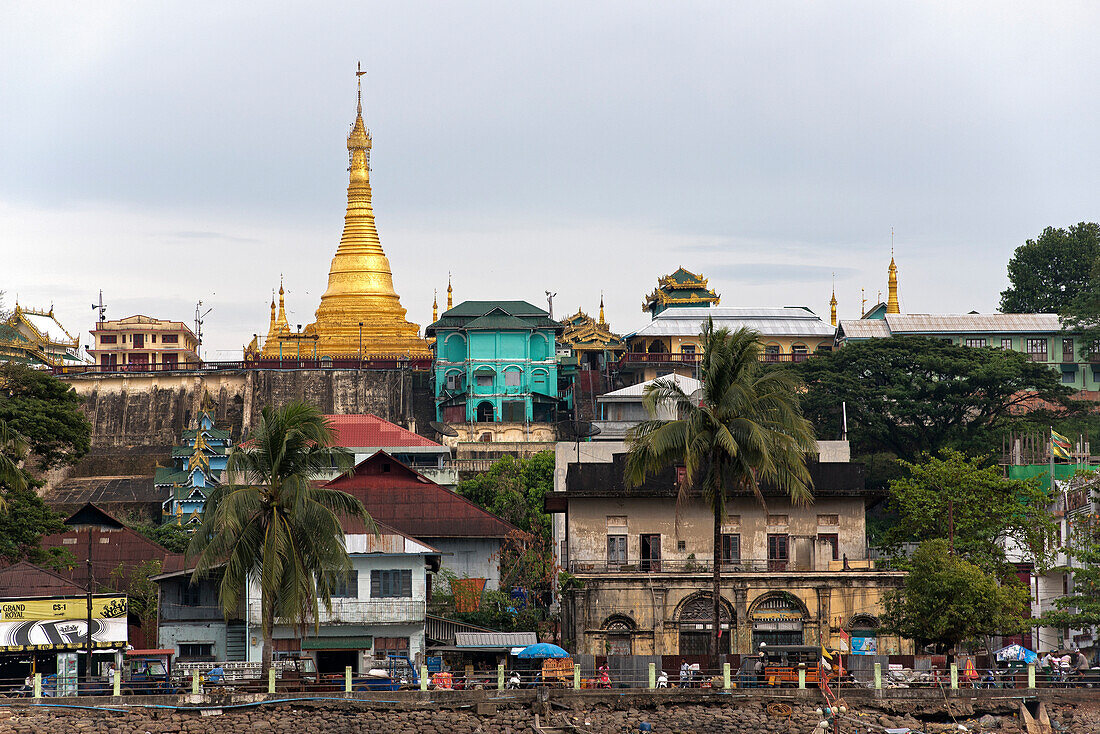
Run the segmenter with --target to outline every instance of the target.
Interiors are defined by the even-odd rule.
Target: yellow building
[[[595,452],[575,464],[570,445],[563,444],[558,457],[567,464],[563,490],[546,495],[546,509],[565,518],[554,523],[563,539],[561,564],[579,582],[562,595],[563,634],[578,652],[592,654],[705,655],[713,623],[713,516],[700,498],[677,503],[679,469],[672,467],[636,488],[623,486],[625,445],[619,451]],[[872,495],[864,486],[863,465],[849,463],[847,442],[822,442],[818,460],[810,463],[816,501],[806,506],[794,506],[776,489],[764,487],[769,509],[765,510],[753,496],[731,496],[721,531],[721,600],[723,633],[720,653],[753,653],[761,644],[820,645],[842,649],[842,632],[861,638],[861,646],[883,654],[912,653],[912,644],[879,631],[883,594],[901,585],[905,574],[878,568],[866,555],[865,512]]]
[[[71,335],[55,318],[52,307],[47,311],[25,308],[16,302],[14,310],[6,320],[0,321],[0,363],[14,362],[36,367],[55,367],[80,364],[79,349],[79,339]]]
[[[347,141],[349,157],[349,181],[344,228],[339,246],[331,263],[327,288],[316,311],[316,321],[292,332],[286,320],[282,285],[280,289],[278,314],[273,299],[268,334],[262,349],[263,358],[300,356],[370,358],[378,356],[401,356],[424,357],[430,354],[428,342],[419,336],[419,325],[406,320],[406,313],[394,288],[389,261],[381,246],[375,223],[369,177],[372,139],[363,122],[360,87],[356,117]],[[254,356],[259,346],[254,343],[246,351],[246,356]]]
[[[95,329],[90,332],[94,341],[94,347],[89,352],[100,369],[143,370],[168,370],[193,367],[199,365],[198,340],[190,328],[183,322],[156,319],[141,314],[122,319],[98,322]]]

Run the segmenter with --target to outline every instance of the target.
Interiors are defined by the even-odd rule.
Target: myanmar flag
[[[1065,459],[1069,459],[1072,446],[1070,439],[1056,432],[1051,428],[1051,451],[1054,456]]]

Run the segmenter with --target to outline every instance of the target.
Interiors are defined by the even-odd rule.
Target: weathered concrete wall
[[[85,399],[84,409],[92,425],[92,449],[175,445],[182,430],[191,426],[207,393],[213,401],[216,425],[231,429],[235,441],[257,425],[264,405],[280,405],[292,399],[306,399],[330,414],[372,413],[412,430],[429,431],[428,424],[435,412],[426,376],[407,370],[362,371],[358,370],[304,369],[300,370],[235,370],[189,373],[143,373],[120,375],[70,375],[62,377]]]
[[[215,709],[204,716],[197,710],[125,708],[118,704],[141,702],[130,698],[113,701],[68,698],[65,703],[106,706],[114,711],[65,708],[31,708],[26,700],[0,705],[0,732],[16,734],[62,731],[161,734],[212,734],[216,732],[263,731],[302,734],[338,734],[385,731],[394,734],[508,734],[531,731],[536,710],[542,726],[599,733],[638,730],[641,722],[649,722],[654,732],[728,732],[732,734],[811,731],[819,720],[815,710],[822,703],[817,693],[749,696],[669,691],[663,694],[639,693],[554,692],[545,700],[538,700],[533,691],[494,691],[444,696],[397,693],[358,695],[352,701],[275,703],[257,707]],[[925,732],[959,731],[959,723],[974,731],[994,729],[1003,734],[1023,734],[1024,729],[1016,715],[1019,703],[1004,696],[934,698],[930,696],[876,699],[859,691],[845,692],[848,709],[841,731],[881,731],[883,727],[910,728]],[[1046,707],[1059,731],[1092,734],[1100,731],[1100,701],[1094,695],[1047,695]]]

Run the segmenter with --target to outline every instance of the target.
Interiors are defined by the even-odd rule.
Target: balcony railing
[[[633,559],[623,562],[615,562],[602,559],[571,559],[568,564],[569,572],[575,574],[638,574],[642,573],[711,574],[713,567],[712,559],[663,559],[659,560]],[[811,565],[797,563],[792,559],[741,559],[724,561],[721,566],[721,573],[751,573],[802,572],[815,570]],[[831,570],[887,570],[888,564],[884,561],[868,561],[861,559],[849,559],[850,569],[839,568]],[[834,561],[831,565],[838,565],[841,561]],[[827,560],[824,565],[830,566]]]
[[[319,603],[319,624],[357,624],[374,625],[397,624],[423,624],[426,612],[426,606],[424,600],[404,599],[353,599],[333,598],[330,611],[323,603]],[[249,623],[256,625],[261,624],[259,604],[254,604],[249,611]]]
[[[641,352],[628,352],[620,359],[620,366],[631,364],[652,364],[695,365],[701,360],[702,355],[697,353],[675,353],[659,352],[655,353]],[[810,358],[812,354],[808,352],[761,352],[760,361],[768,363],[797,363],[802,362]]]

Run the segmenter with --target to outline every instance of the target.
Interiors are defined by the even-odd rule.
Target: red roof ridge
[[[333,435],[333,445],[345,447],[388,447],[392,448],[417,446],[443,448],[442,444],[436,442],[401,426],[386,420],[372,413],[358,413],[354,414],[327,414],[323,416],[330,422]],[[389,439],[382,434],[390,434]]]

